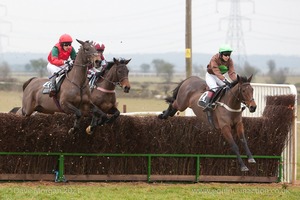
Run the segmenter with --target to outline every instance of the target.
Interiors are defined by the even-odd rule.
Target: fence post
[[[200,170],[200,158],[199,154],[196,158],[196,180],[194,181],[199,182]]]
[[[58,182],[65,182],[64,173],[64,155],[62,154],[60,154],[59,159],[59,165],[58,178]]]
[[[147,178],[148,184],[150,182],[151,170],[151,155],[148,155],[148,167],[147,174]]]

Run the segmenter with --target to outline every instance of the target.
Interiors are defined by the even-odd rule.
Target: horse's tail
[[[170,96],[165,98],[165,101],[168,103],[172,103],[176,100],[178,92],[179,89],[185,80],[181,82],[180,82],[177,87],[173,90],[173,94],[170,98]]]
[[[32,80],[36,78],[37,77],[33,77],[31,78],[24,83],[23,86],[23,92],[25,89]]]

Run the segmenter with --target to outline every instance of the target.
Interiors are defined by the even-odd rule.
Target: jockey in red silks
[[[98,57],[99,63],[98,61],[97,66],[93,66],[89,67],[88,73],[88,77],[89,76],[93,74],[96,74],[97,77],[103,76],[106,68],[107,64],[106,60],[103,54],[105,49],[105,45],[101,42],[94,42],[94,45],[98,53]]]
[[[49,62],[47,66],[47,69],[51,76],[52,76],[51,81],[51,86],[49,95],[50,97],[55,96],[57,91],[56,86],[56,82],[57,72],[61,70],[64,66],[72,65],[74,60],[76,56],[76,52],[72,44],[73,41],[71,36],[67,34],[64,34],[60,36],[59,41],[52,49],[48,56],[48,60]],[[69,62],[68,59],[71,58]]]

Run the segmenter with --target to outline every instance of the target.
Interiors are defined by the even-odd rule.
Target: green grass
[[[179,199],[233,199],[284,199],[289,200],[298,199],[300,195],[300,187],[298,186],[283,185],[279,184],[218,184],[214,183],[206,184],[201,183],[197,184],[177,184],[155,183],[148,184],[146,183],[58,183],[36,182],[34,183],[31,182],[27,183],[8,183],[0,184],[0,199],[83,199],[92,200],[97,199],[120,199],[124,200],[139,199],[170,199],[174,200]]]

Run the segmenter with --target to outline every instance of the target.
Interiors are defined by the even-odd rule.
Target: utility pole
[[[186,78],[190,77],[192,74],[192,32],[191,11],[191,0],[186,0],[186,27],[185,44],[186,48],[185,49],[186,67]]]

